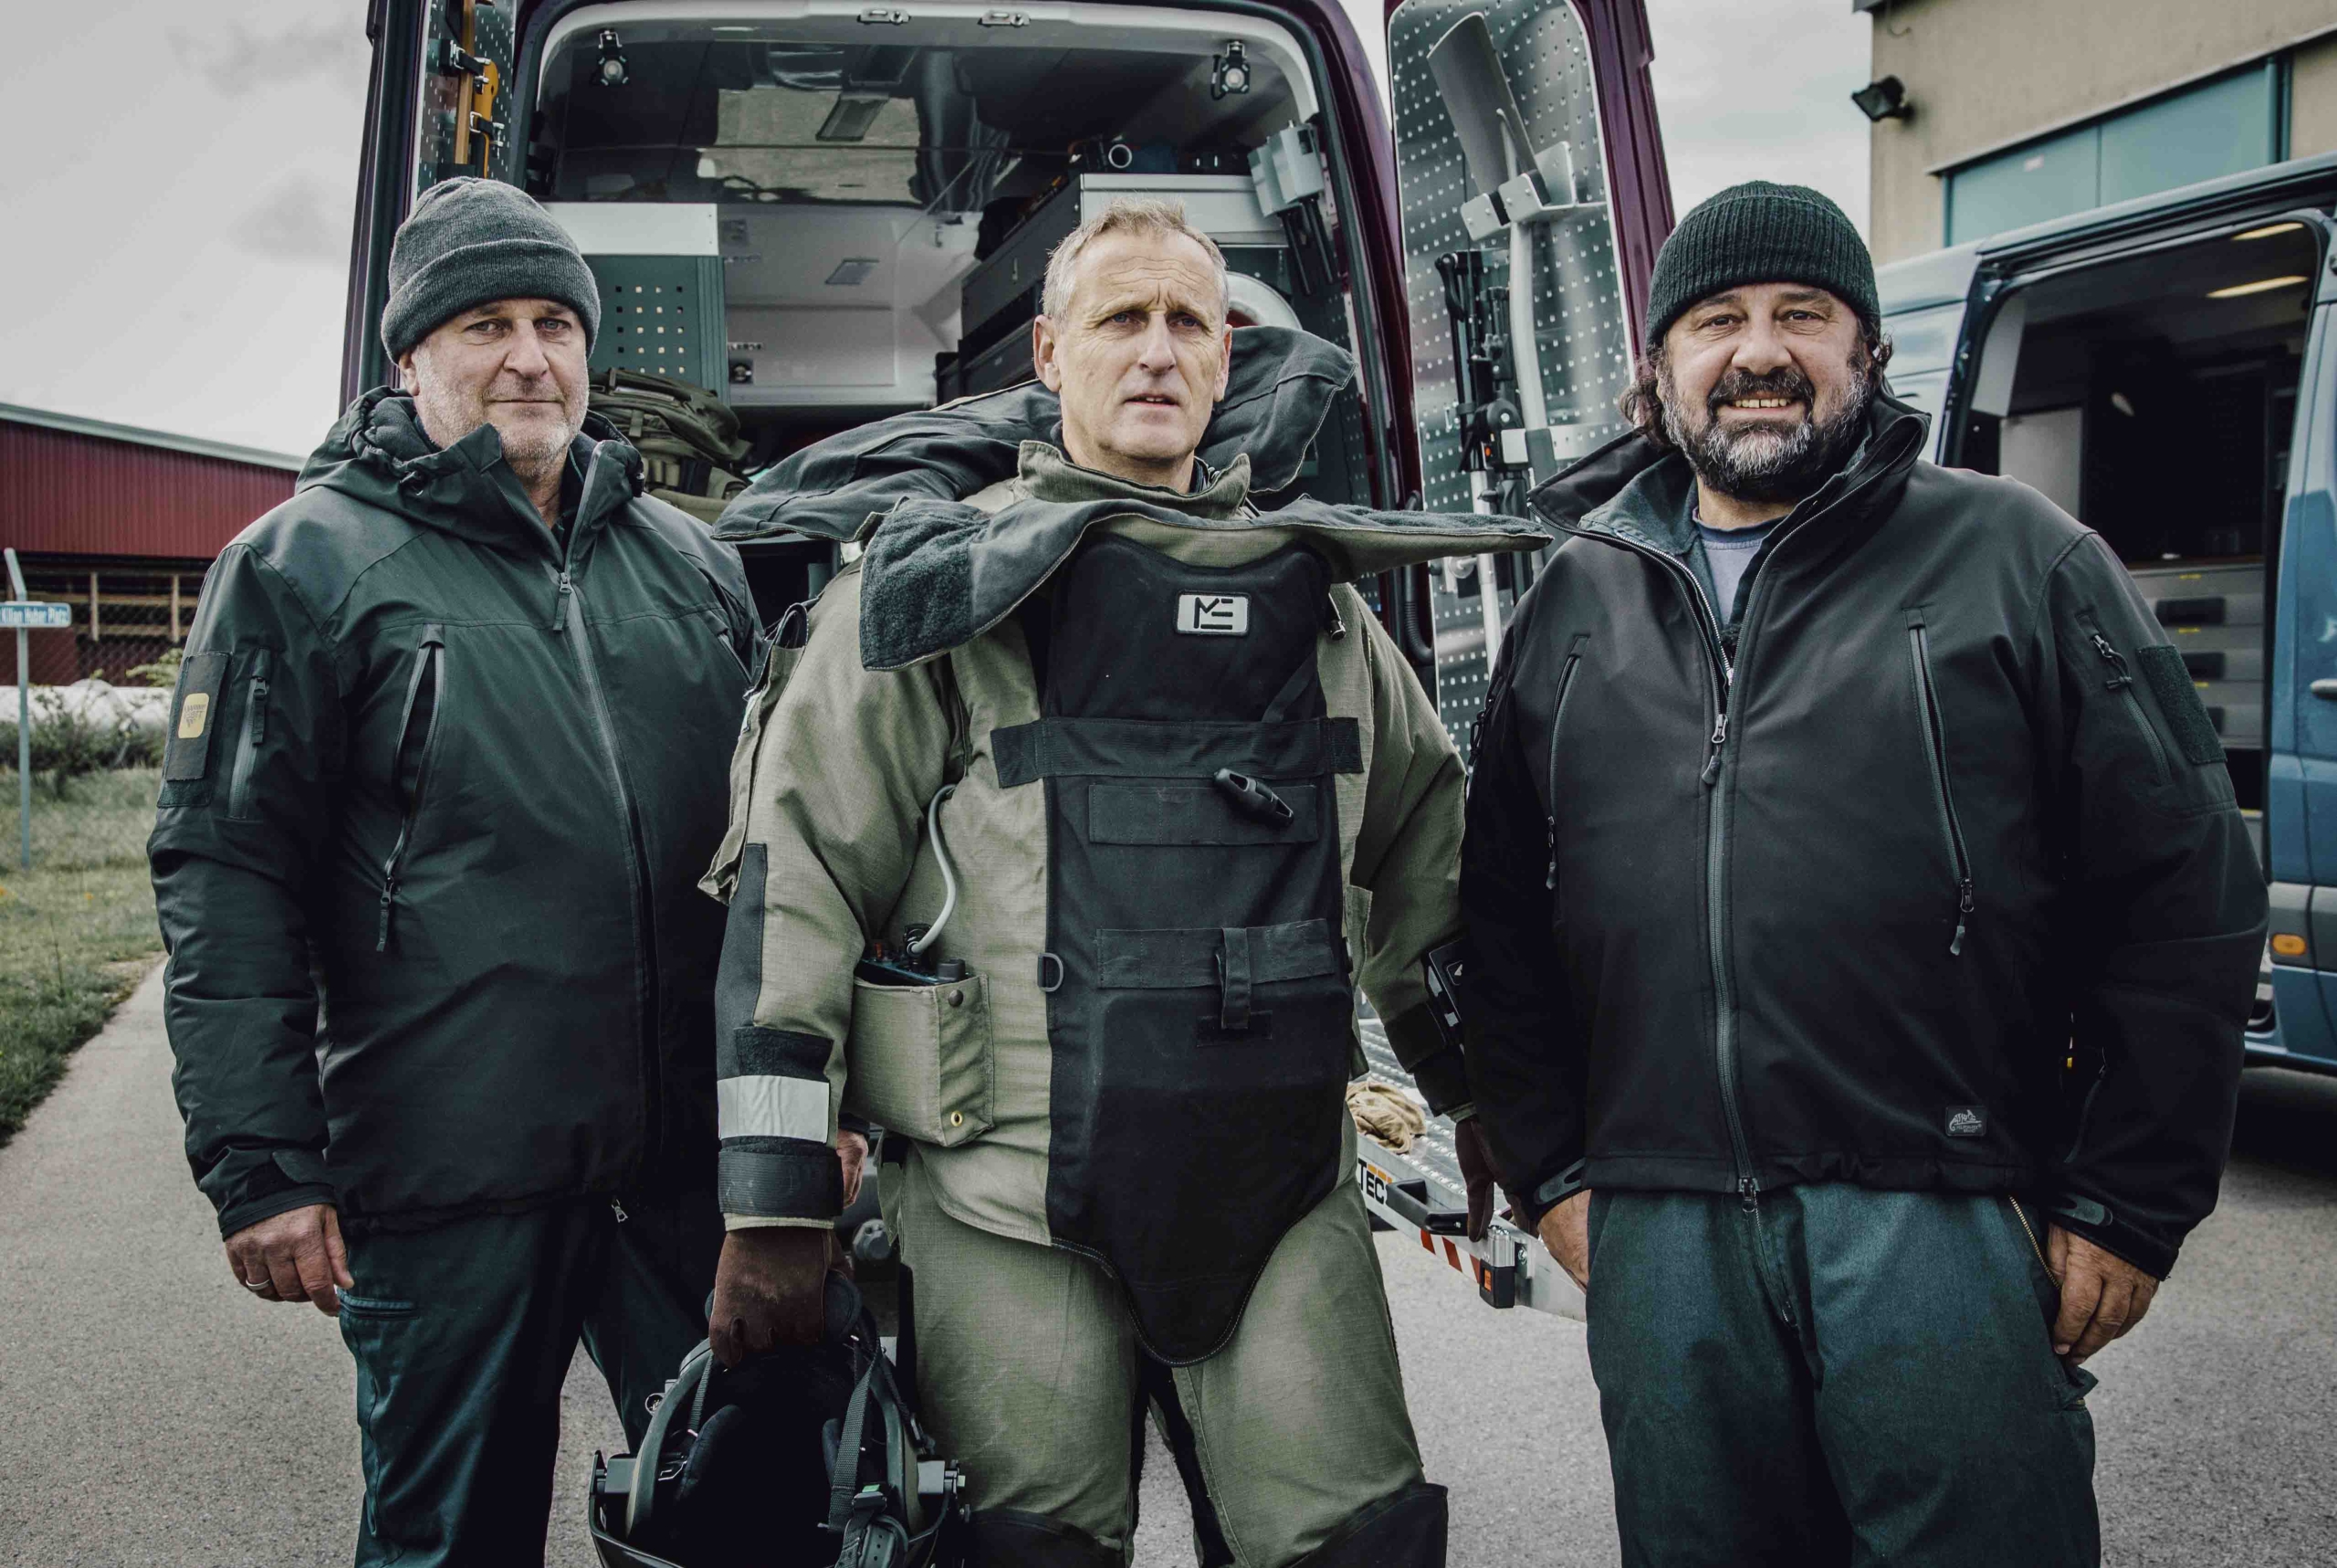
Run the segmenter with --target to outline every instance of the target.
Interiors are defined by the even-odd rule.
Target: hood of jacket
[[[366,392],[350,405],[303,467],[295,492],[320,486],[459,537],[507,550],[540,549],[548,536],[523,484],[505,461],[498,431],[484,423],[445,448],[436,445],[424,431],[411,393],[385,386]],[[604,419],[590,413],[571,445],[570,464],[582,483],[575,517],[576,547],[642,489],[642,460]]]
[[[1061,444],[1061,411],[1057,395],[1034,382],[860,425],[796,452],[756,478],[725,510],[716,538],[736,541],[791,532],[840,540],[857,538],[871,517],[910,497],[955,501],[1016,475],[1024,441]],[[1202,438],[1198,456],[1211,469],[1227,469],[1240,455],[1250,459],[1252,489],[1272,493],[1293,484],[1336,393],[1354,380],[1356,365],[1348,351],[1303,330],[1252,326],[1235,329],[1230,385]]]
[[[1257,538],[1263,550],[1303,541],[1324,557],[1341,581],[1449,556],[1537,549],[1552,542],[1549,531],[1535,521],[1495,515],[1385,512],[1302,498],[1263,515],[1247,505],[1253,468],[1243,454],[1188,495],[1127,481],[1073,465],[1053,447],[1034,440],[1018,450],[1018,472],[1029,494],[991,512],[957,500],[903,499],[868,538],[863,566],[860,634],[863,664],[870,670],[898,669],[937,657],[990,631],[1032,594],[1068,559],[1090,530],[1103,526],[1158,549],[1179,534],[1238,533]]]
[[[1689,505],[1696,481],[1685,455],[1635,430],[1595,451],[1533,491],[1528,506],[1536,517],[1566,533],[1606,535],[1679,558],[1695,542]],[[1872,402],[1865,438],[1844,466],[1791,510],[1778,531],[1783,534],[1855,494],[1862,504],[1849,510],[1865,517],[1881,514],[1897,498],[1924,446],[1928,416],[1882,392]]]

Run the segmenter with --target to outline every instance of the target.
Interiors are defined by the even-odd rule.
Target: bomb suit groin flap
[[[1249,506],[1253,458],[1237,450],[1182,495],[1076,467],[1043,436],[1022,438],[1011,477],[959,471],[953,485],[985,484],[969,502],[907,491],[895,465],[861,528],[866,549],[814,605],[804,646],[775,654],[741,736],[731,839],[707,885],[734,891],[718,1000],[724,1079],[786,1079],[760,1099],[799,1108],[791,1128],[725,1116],[724,1208],[767,1221],[813,1221],[832,1200],[812,1166],[846,1109],[912,1141],[944,1209],[969,1225],[1094,1256],[1121,1282],[1148,1349],[1172,1364],[1203,1359],[1227,1339],[1277,1241],[1344,1177],[1345,1086],[1356,1069],[1353,989],[1360,982],[1437,1110],[1466,1101],[1465,1078],[1429,1018],[1420,959],[1456,933],[1461,766],[1428,698],[1353,585],[1356,578],[1444,556],[1538,548],[1551,536],[1521,518],[1374,511],[1302,499],[1263,515]],[[1237,378],[1282,388],[1275,417],[1252,427],[1279,473],[1293,473],[1338,380],[1318,372],[1338,351],[1296,333],[1245,344],[1237,335]],[[862,954],[948,908],[937,942],[954,978],[925,987],[853,974]],[[857,503],[827,496],[817,509],[838,517]],[[929,429],[950,409],[904,417]]]

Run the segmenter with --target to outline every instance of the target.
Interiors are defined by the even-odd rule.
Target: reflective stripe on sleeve
[[[780,1137],[824,1142],[828,1137],[829,1087],[825,1081],[778,1075],[746,1075],[717,1081],[719,1136],[725,1139],[751,1136]]]

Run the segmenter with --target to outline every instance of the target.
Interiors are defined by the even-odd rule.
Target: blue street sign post
[[[13,599],[0,603],[0,628],[13,627],[16,633],[16,666],[19,698],[18,742],[20,865],[27,871],[31,864],[30,810],[31,799],[28,630],[33,629],[70,629],[73,612],[68,604],[30,601],[16,551],[7,548],[5,557]]]

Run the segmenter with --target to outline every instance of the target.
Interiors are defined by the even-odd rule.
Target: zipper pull
[[[612,1197],[610,1203],[615,1220],[621,1224],[626,1222],[630,1218],[618,1198]]]
[[[380,899],[380,906],[376,949],[377,953],[385,952],[391,930],[392,914],[397,883],[394,873],[385,878]]]
[[[1974,883],[1971,878],[1967,876],[1960,882],[1958,917],[1949,949],[1951,956],[1960,956],[1961,947],[1966,933],[1969,917],[1975,907]]]
[[[563,568],[558,575],[555,615],[551,629],[556,632],[565,632],[569,597],[573,591],[570,573]]]
[[[1701,782],[1706,787],[1712,786],[1716,780],[1721,768],[1729,715],[1724,707],[1720,712],[1713,730],[1708,741],[1710,755],[1701,775]]]
[[[252,706],[252,716],[249,727],[250,737],[255,745],[265,743],[267,731],[267,706],[271,685],[267,679],[261,678],[252,682],[250,699]]]
[[[2131,685],[2132,678],[2124,661],[2118,652],[2099,631],[2091,633],[2091,641],[2100,656],[2112,666],[2113,673],[2106,684],[2106,689],[2116,690]]]
[[[1757,1179],[1750,1176],[1743,1176],[1738,1178],[1737,1188],[1742,1207],[1748,1211],[1757,1210],[1759,1190]]]
[[[1553,814],[1546,821],[1549,847],[1549,852],[1545,891],[1555,892],[1557,886],[1558,855],[1556,821]]]

